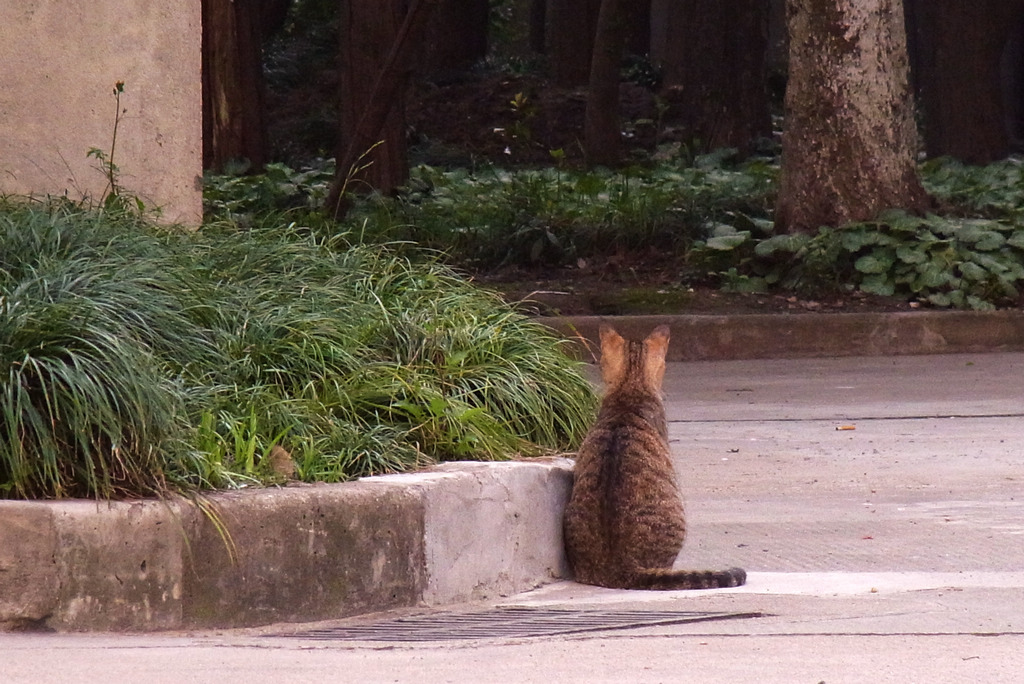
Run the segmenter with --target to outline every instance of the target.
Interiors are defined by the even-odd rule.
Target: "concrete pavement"
[[[670,433],[690,522],[690,536],[679,563],[689,567],[741,565],[749,571],[748,585],[736,589],[688,592],[635,592],[600,589],[562,581],[528,592],[458,606],[410,608],[315,625],[281,624],[253,629],[143,635],[0,634],[0,682],[425,682],[885,682],[1020,682],[1024,677],[1024,457],[1021,436],[1024,412],[1024,353],[671,363],[666,378]],[[512,637],[487,632],[488,616],[500,607],[520,607],[528,614],[554,610],[578,611],[567,622],[601,611],[728,613],[745,617],[539,637]],[[445,618],[453,626],[472,618],[484,621],[478,638],[388,642],[333,639],[336,630],[419,616]],[[325,638],[312,638],[312,626],[328,630]]]

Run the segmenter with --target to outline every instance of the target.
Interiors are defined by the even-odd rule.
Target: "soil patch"
[[[628,268],[524,270],[514,269],[474,275],[475,282],[502,295],[505,300],[527,314],[537,316],[580,315],[617,316],[623,315],[692,314],[717,315],[779,313],[796,314],[913,311],[923,308],[919,303],[857,292],[841,293],[824,293],[819,296],[797,295],[792,293],[730,292],[705,284],[687,284],[680,281],[677,270],[633,266]]]

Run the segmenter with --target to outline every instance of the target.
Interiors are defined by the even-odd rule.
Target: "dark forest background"
[[[218,170],[243,159],[253,172],[272,160],[299,166],[318,156],[343,156],[392,50],[403,50],[383,111],[386,121],[372,142],[389,137],[397,147],[380,149],[369,182],[386,190],[404,179],[407,159],[445,166],[487,160],[503,164],[584,163],[584,115],[601,1],[593,0],[204,0],[205,165]],[[622,133],[623,151],[601,163],[635,160],[665,142],[678,142],[696,153],[727,146],[747,153],[773,140],[786,81],[786,36],[783,0],[643,0],[622,4],[621,37],[624,46],[614,107]],[[949,155],[967,163],[986,163],[1019,151],[1024,138],[1022,70],[1024,3],[991,0],[905,0],[909,55],[923,152],[932,157]],[[396,39],[408,19],[414,23],[404,45]]]

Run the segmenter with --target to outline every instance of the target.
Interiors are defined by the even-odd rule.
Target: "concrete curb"
[[[640,339],[657,325],[669,324],[672,332],[668,361],[737,360],[741,359],[901,355],[1019,351],[1024,350],[1024,311],[1004,310],[995,312],[923,311],[892,313],[797,314],[703,315],[667,315],[603,317],[591,316],[540,318],[535,319],[578,342],[577,349],[582,358],[591,358],[586,346],[596,349],[600,321],[608,320],[624,336]]]
[[[561,511],[570,489],[570,462],[559,462],[453,463],[423,473],[377,477],[339,485],[316,485],[215,494],[207,499],[221,526],[191,503],[179,500],[119,502],[62,501],[52,502],[0,501],[0,627],[15,629],[140,631],[255,626],[274,622],[328,619],[404,606],[433,605],[488,598],[522,591],[566,575],[561,538]]]
[[[276,622],[330,619],[399,607],[447,604],[513,594],[567,575],[561,539],[561,515],[572,481],[569,461],[447,464],[422,473],[377,477],[339,485],[312,485],[214,494],[207,498],[213,517],[188,502],[0,501],[0,629],[108,630],[133,631],[256,626]],[[663,322],[673,329],[670,361],[1024,351],[1024,311],[991,312],[941,312],[712,316],[644,316],[608,318],[626,336],[641,337]],[[540,319],[546,324],[576,340],[582,357],[596,341],[600,316]]]

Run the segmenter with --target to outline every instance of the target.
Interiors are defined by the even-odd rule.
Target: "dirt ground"
[[[582,140],[586,95],[586,88],[558,88],[536,74],[515,75],[491,73],[465,76],[450,82],[422,82],[413,87],[407,109],[412,161],[443,165],[452,163],[467,164],[486,162],[502,165],[551,165],[557,156],[560,165],[580,165],[583,160]],[[659,144],[676,141],[680,133],[673,125],[674,115],[671,100],[664,97],[659,111],[653,92],[635,83],[623,82],[620,86],[620,118],[625,132],[624,141],[627,154],[642,158]]]
[[[779,313],[796,314],[911,311],[921,308],[919,304],[899,299],[874,296],[859,292],[830,294],[819,297],[803,297],[791,294],[726,292],[709,286],[688,287],[660,280],[657,274],[638,270],[625,275],[609,276],[590,274],[580,272],[542,273],[525,272],[477,275],[473,280],[482,286],[500,292],[506,300],[529,315],[597,315],[706,314],[710,315]]]

